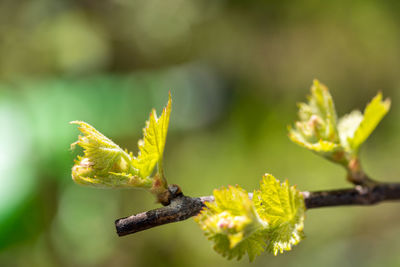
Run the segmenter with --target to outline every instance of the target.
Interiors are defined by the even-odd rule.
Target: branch
[[[161,208],[156,209],[134,215],[116,220],[115,223],[118,235],[122,236],[134,233],[158,226],[174,222],[185,220],[193,216],[197,215],[200,211],[205,205],[199,198],[193,198],[181,195],[171,200],[170,204]]]
[[[119,219],[115,221],[116,228],[118,236],[123,236],[166,224],[185,220],[198,214],[205,205],[204,203],[214,201],[214,196],[208,196],[197,198],[193,198],[185,196],[181,193],[171,200],[169,205],[160,208]],[[356,186],[356,188],[325,191],[307,192],[302,192],[307,209],[336,206],[355,205],[372,205],[380,202],[394,200],[400,200],[400,183],[378,183],[371,187]],[[252,198],[252,193],[248,195]]]

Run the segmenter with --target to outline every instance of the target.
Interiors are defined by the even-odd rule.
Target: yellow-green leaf
[[[340,145],[338,144],[327,141],[325,141],[321,139],[317,142],[313,143],[310,143],[305,140],[303,136],[302,136],[297,132],[290,129],[289,130],[289,138],[295,143],[301,146],[318,153],[325,155],[325,154],[330,155],[336,150],[340,148]]]
[[[139,153],[137,157],[133,159],[133,164],[136,169],[138,169],[140,177],[145,178],[149,177],[152,173],[157,163],[158,163],[158,171],[161,176],[163,171],[162,166],[162,161],[165,144],[168,130],[169,121],[171,109],[171,95],[169,95],[169,99],[167,105],[163,110],[161,116],[158,118],[155,110],[153,109],[150,115],[150,119],[146,122],[146,126],[143,130],[143,139],[138,142],[139,149]]]
[[[207,208],[203,209],[201,213],[195,218],[208,238],[214,242],[214,248],[217,252],[230,259],[235,258],[239,259],[247,252],[251,261],[255,256],[264,251],[265,240],[265,236],[259,233],[267,227],[267,223],[261,222],[257,215],[253,204],[245,190],[239,187],[231,187],[214,190],[215,202],[210,203],[206,203]]]
[[[281,184],[276,178],[269,174],[266,174],[260,184],[260,190],[255,191],[253,195],[253,201],[259,217],[269,225],[268,240],[267,249],[276,255],[280,252],[291,250],[292,246],[298,244],[303,237],[304,219],[305,205],[303,197],[300,191],[295,188],[294,186],[290,187],[287,181]]]
[[[84,149],[84,157],[78,157],[72,170],[72,177],[75,182],[79,184],[100,187],[150,187],[152,182],[148,179],[143,179],[138,176],[138,172],[133,166],[132,162],[133,158],[132,154],[123,150],[117,145],[90,125],[81,121],[74,121],[70,123],[79,125],[79,129],[84,135],[79,137],[78,141],[72,144],[71,147],[80,146]]]
[[[231,245],[230,240],[227,235],[221,234],[209,235],[209,240],[214,243],[214,250],[218,253],[230,260],[235,259],[239,260],[247,253],[250,263],[254,260],[256,256],[258,256],[265,251],[266,242],[267,238],[267,230],[263,229],[258,230],[254,232],[246,238],[244,239],[237,245],[232,248]]]
[[[349,137],[348,141],[353,151],[354,151],[356,154],[361,144],[364,143],[377,126],[379,123],[388,112],[390,108],[391,103],[389,99],[383,101],[382,98],[383,98],[382,93],[378,93],[367,106],[364,111],[363,118],[355,132],[353,137]]]

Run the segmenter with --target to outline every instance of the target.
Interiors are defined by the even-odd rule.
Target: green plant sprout
[[[260,183],[260,188],[250,193],[238,186],[230,186],[214,190],[212,197],[192,198],[184,196],[177,185],[168,185],[163,168],[163,156],[171,109],[171,95],[159,118],[153,109],[143,131],[143,139],[138,142],[139,152],[137,156],[121,148],[87,123],[80,121],[70,122],[78,125],[83,135],[71,147],[80,146],[84,149],[84,155],[76,160],[72,170],[72,178],[78,184],[104,188],[140,188],[149,190],[164,207],[159,209],[117,220],[116,223],[118,235],[125,235],[167,223],[183,220],[196,215],[195,220],[208,238],[213,242],[215,251],[228,259],[241,259],[246,253],[251,261],[265,250],[276,255],[290,250],[304,238],[303,228],[306,208],[340,205],[371,204],[384,200],[400,199],[400,185],[379,183],[369,178],[363,171],[360,164],[359,153],[360,148],[390,109],[390,100],[382,100],[382,94],[378,93],[367,106],[363,114],[359,111],[354,111],[338,119],[333,100],[326,86],[315,79],[307,103],[299,103],[299,121],[289,128],[289,138],[294,142],[337,164],[344,166],[348,172],[347,180],[372,194],[368,195],[361,193],[360,188],[321,192],[301,192],[294,186],[290,186],[287,180],[282,183],[270,174],[265,174]],[[384,194],[376,199],[374,194]]]
[[[81,121],[72,121],[71,124],[77,124],[84,136],[79,136],[79,140],[71,145],[73,149],[77,144],[84,149],[84,157],[78,157],[72,170],[72,177],[75,182],[79,184],[105,188],[109,187],[116,188],[144,188],[157,195],[158,198],[161,203],[166,202],[165,196],[167,191],[167,183],[163,169],[163,154],[168,128],[171,109],[171,96],[169,96],[169,100],[160,117],[157,117],[156,111],[153,109],[143,131],[144,138],[138,141],[139,152],[137,157],[134,157],[132,153],[122,149],[90,125]],[[152,175],[156,165],[158,170]]]
[[[361,184],[368,179],[361,172],[359,160],[359,151],[361,146],[371,134],[389,110],[391,103],[389,99],[382,101],[382,93],[378,93],[367,106],[363,114],[357,110],[353,111],[338,120],[334,103],[327,87],[319,82],[318,80],[314,80],[311,90],[311,94],[308,98],[308,103],[300,103],[298,115],[300,120],[296,122],[294,128],[289,127],[289,138],[294,142],[334,162],[342,165],[347,169],[349,181]]]

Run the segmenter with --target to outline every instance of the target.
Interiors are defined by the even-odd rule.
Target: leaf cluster
[[[289,138],[294,142],[330,160],[346,166],[354,159],[358,158],[359,150],[361,146],[370,135],[390,109],[390,99],[383,100],[382,94],[378,93],[366,107],[363,114],[360,111],[356,110],[338,119],[332,97],[327,87],[315,79],[311,89],[311,94],[308,98],[308,102],[299,104],[298,120],[293,127],[289,127]]]
[[[289,250],[303,238],[304,216],[305,208],[303,196],[294,186],[290,187],[287,181],[282,184],[270,174],[266,174],[263,178],[260,184],[260,189],[254,191],[252,200],[246,191],[238,186],[234,187],[223,188],[219,190],[214,190],[215,202],[210,203],[206,203],[207,207],[196,218],[196,220],[204,231],[207,237],[214,242],[214,248],[216,251],[229,259],[235,258],[240,259],[247,253],[250,261],[265,250],[271,252],[275,255]]]
[[[146,126],[143,130],[143,139],[138,141],[139,151],[138,156],[134,157],[132,153],[122,149],[108,138],[87,123],[80,121],[73,121],[72,124],[77,124],[83,136],[79,136],[78,141],[71,145],[72,148],[77,145],[83,148],[84,155],[78,157],[72,170],[72,177],[75,182],[79,184],[106,188],[110,187],[115,188],[143,188],[151,190],[158,193],[167,189],[167,184],[164,175],[162,164],[164,147],[168,130],[169,119],[171,110],[171,95],[160,117],[157,117],[156,110],[151,110],[150,119],[146,122]],[[154,170],[157,164],[157,170],[156,175],[152,176]]]

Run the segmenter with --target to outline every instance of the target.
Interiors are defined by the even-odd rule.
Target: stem
[[[348,165],[346,166],[347,172],[347,180],[357,186],[357,185],[365,187],[369,187],[371,188],[380,183],[378,182],[377,182],[372,179],[363,171],[359,158],[357,156],[353,156],[349,161]]]
[[[157,164],[157,174],[154,176],[152,185],[151,192],[156,195],[157,199],[158,202],[165,206],[169,205],[171,200],[175,197],[176,197],[172,191],[178,191],[174,189],[173,188],[171,192],[171,187],[177,187],[179,192],[181,192],[179,186],[175,185],[168,185],[167,181],[164,174],[162,159],[160,159]]]
[[[158,174],[161,178],[163,184],[166,189],[168,185],[164,172],[163,165],[163,160],[161,157],[157,163],[157,168]]]
[[[197,198],[193,198],[185,196],[180,192],[174,193],[175,197],[171,200],[169,205],[153,210],[141,213],[124,218],[119,219],[115,221],[116,228],[118,236],[123,236],[166,224],[185,220],[199,213],[205,205],[204,203],[214,201],[214,196],[206,196]],[[324,191],[308,192],[302,192],[307,210],[308,209],[337,206],[356,205],[372,205],[383,201],[400,200],[400,183],[375,183],[374,185],[368,186],[356,186],[355,188]],[[248,196],[252,197],[251,192]]]

